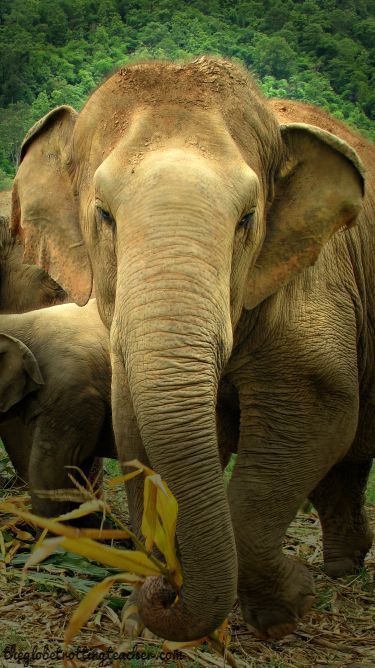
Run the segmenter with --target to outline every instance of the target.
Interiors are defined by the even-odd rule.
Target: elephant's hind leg
[[[323,546],[325,567],[326,573],[332,577],[339,577],[357,572],[359,568],[363,566],[364,559],[372,544],[373,534],[369,526],[364,504],[366,486],[371,466],[371,460],[359,461],[345,460],[332,468],[314,490],[309,497],[319,514],[323,532]]]

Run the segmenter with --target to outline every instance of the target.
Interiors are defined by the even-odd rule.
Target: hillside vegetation
[[[254,72],[267,95],[295,98],[319,104],[374,139],[375,97],[374,77],[375,53],[375,18],[371,14],[372,0],[239,0],[80,0],[2,0],[0,7],[0,60],[1,64],[0,109],[0,187],[6,188],[14,174],[19,144],[26,130],[41,116],[56,105],[67,103],[79,110],[92,90],[103,78],[120,65],[136,59],[165,58],[180,59],[204,53],[216,54],[238,59]]]

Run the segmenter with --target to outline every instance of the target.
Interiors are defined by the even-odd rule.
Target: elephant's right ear
[[[79,225],[79,211],[71,177],[74,170],[71,152],[71,144],[74,127],[78,114],[70,107],[64,105],[51,111],[41,119],[30,129],[22,143],[19,166],[14,182],[12,196],[11,223],[12,234],[22,240],[24,247],[24,262],[38,265],[48,272],[58,284],[62,286],[72,299],[82,306],[87,302],[91,293],[92,283],[92,270]]]
[[[14,337],[4,333],[0,333],[0,412],[6,412],[13,406],[23,399],[26,395],[44,385],[44,381],[37,361],[30,349],[21,341]]]

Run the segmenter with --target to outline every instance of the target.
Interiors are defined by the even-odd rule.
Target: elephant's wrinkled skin
[[[79,473],[65,467],[76,466],[89,475],[95,457],[116,457],[111,419],[110,392],[111,373],[108,346],[108,333],[98,314],[95,300],[91,300],[83,309],[72,303],[21,314],[1,316],[0,337],[0,434],[17,472],[30,486],[33,510],[42,516],[54,516],[67,511],[72,506],[69,502],[38,496],[37,491],[63,489],[73,487],[69,473],[79,479]]]
[[[179,502],[178,541],[185,581],[177,603],[171,606],[175,595],[151,578],[139,594],[140,613],[147,626],[157,634],[175,640],[203,637],[220,624],[230,610],[238,590],[244,618],[262,634],[277,637],[290,631],[314,598],[311,576],[305,567],[283,555],[280,543],[301,501],[310,494],[323,520],[326,567],[334,572],[347,572],[361,564],[371,540],[363,509],[363,491],[370,464],[370,435],[375,433],[371,403],[374,396],[374,261],[369,248],[375,232],[368,214],[372,195],[371,185],[358,228],[351,229],[361,211],[364,185],[357,153],[335,136],[308,125],[280,124],[246,72],[234,64],[205,57],[184,65],[155,62],[128,66],[109,78],[91,97],[79,116],[68,106],[53,111],[32,128],[24,140],[14,191],[13,229],[23,235],[29,260],[44,259],[49,272],[82,304],[88,299],[93,271],[101,316],[110,330],[112,370],[112,404],[117,445],[122,459],[136,457],[150,464],[168,481]],[[222,480],[220,458],[224,464],[231,450],[239,452],[227,499]],[[128,494],[133,524],[139,526],[141,499],[139,480],[129,483]],[[329,119],[333,131],[340,135],[341,125]],[[360,153],[364,141],[351,133]],[[81,285],[73,286],[76,271]]]
[[[11,193],[3,192],[0,199],[0,330],[14,321],[2,315],[6,313],[22,313],[62,303],[68,299],[67,294],[41,267],[22,263],[23,252],[22,243],[11,237],[9,224]],[[21,419],[20,411],[13,410],[11,420],[8,412],[6,416],[0,414],[0,435],[20,481],[27,481],[30,455],[32,449],[35,431],[33,427],[34,422],[27,424]],[[60,381],[53,383],[51,376],[50,381],[61,392],[67,391],[67,395],[60,400],[66,405],[77,403],[77,398],[71,395],[71,388]],[[53,489],[54,480],[59,479],[61,485],[66,482],[66,471],[62,474],[51,466],[50,485]],[[45,502],[42,508],[39,503],[38,510],[45,515],[52,515],[52,505]],[[90,473],[91,478],[96,477],[101,466],[101,459],[96,459]],[[25,321],[16,318],[15,330],[10,332],[16,338],[18,334],[18,327],[30,319],[25,315]],[[60,460],[65,456],[68,465],[70,456],[68,444],[65,451],[61,447]],[[48,341],[49,325],[41,337],[42,342]],[[101,324],[97,319],[98,330],[102,338],[106,335]],[[4,367],[4,358],[0,358],[0,367]],[[93,453],[97,443],[91,443]],[[106,401],[109,402],[109,396],[107,391]],[[83,322],[84,318],[81,314],[79,318]],[[78,453],[73,456],[78,461]],[[114,448],[113,443],[107,447]],[[80,410],[76,404],[76,412]],[[38,450],[34,443],[34,451]],[[4,387],[3,391],[11,390]],[[61,436],[58,442],[61,446]],[[94,320],[98,318],[94,313]],[[58,509],[55,503],[54,510]],[[108,369],[104,372],[108,375]]]
[[[9,227],[9,217],[0,215],[0,314],[15,312],[19,313],[60,303],[67,299],[67,294],[44,270],[34,265],[22,264],[23,249],[21,244],[11,237]]]
[[[2,313],[20,313],[61,303],[67,299],[67,293],[42,269],[34,265],[22,264],[23,250],[20,242],[10,236],[9,222],[11,207],[11,192],[0,192],[0,332]],[[30,446],[30,440],[28,429],[19,418],[14,418],[12,424],[2,425],[0,429],[0,435],[6,443],[7,452],[21,480],[25,478],[27,463],[23,456]]]

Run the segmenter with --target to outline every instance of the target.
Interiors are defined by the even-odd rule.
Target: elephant
[[[138,593],[139,616],[153,633],[171,640],[189,640],[206,636],[223,622],[238,595],[244,619],[262,637],[278,638],[292,631],[314,600],[312,577],[305,566],[282,553],[282,539],[301,502],[309,495],[317,509],[323,526],[326,571],[337,576],[361,566],[372,539],[362,501],[374,446],[374,260],[373,189],[374,148],[349,129],[349,142],[341,138],[342,124],[322,113],[322,122],[286,115],[281,122],[249,73],[238,64],[224,59],[205,56],[182,63],[152,61],[123,66],[96,89],[79,114],[67,104],[52,110],[30,129],[23,142],[13,190],[12,230],[25,241],[25,261],[40,262],[79,305],[87,303],[94,279],[100,316],[110,333],[113,426],[120,460],[138,458],[165,478],[178,501],[177,545],[183,571],[183,585],[178,594],[164,578],[148,578]],[[136,478],[126,485],[132,526],[139,532],[142,508],[142,483]],[[231,452],[238,454],[227,494],[221,472]],[[368,184],[364,196],[364,171],[360,155],[366,165]]]
[[[10,190],[3,190],[5,191],[0,191],[0,216],[1,218],[5,218],[9,221],[11,206],[12,191]]]
[[[1,327],[1,313],[19,313],[62,303],[68,298],[66,292],[42,269],[34,265],[23,264],[22,260],[23,254],[22,244],[10,235],[9,223],[11,204],[11,192],[1,192],[0,205],[0,329]],[[28,429],[17,418],[17,437],[15,441],[10,436],[10,426],[3,425],[1,431],[3,438],[8,437],[7,450],[12,462],[16,466],[16,470],[21,480],[25,477],[25,469],[22,454],[24,450],[28,448]]]
[[[9,217],[0,215],[0,314],[15,312],[20,313],[64,302],[67,298],[66,292],[40,267],[30,265],[22,263],[23,251],[21,243],[12,238],[9,229]]]
[[[73,484],[68,474],[70,473],[84,485],[78,472],[64,467],[77,466],[92,479],[95,457],[117,457],[112,427],[110,397],[111,375],[108,334],[98,314],[95,298],[83,308],[70,304],[58,305],[22,314],[2,315],[0,325],[0,436],[19,476],[29,485],[33,511],[42,516],[49,517],[67,512],[73,507],[71,502],[37,494],[41,490],[54,490],[71,488]],[[90,523],[90,518],[84,518],[84,524]]]

